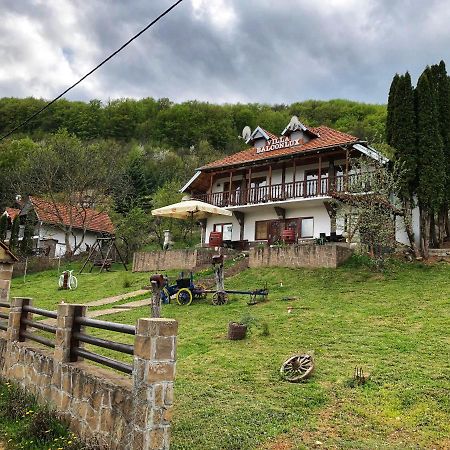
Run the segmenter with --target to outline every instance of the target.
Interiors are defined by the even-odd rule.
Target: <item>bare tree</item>
[[[86,232],[93,224],[111,205],[110,195],[113,184],[117,181],[120,164],[119,148],[115,145],[104,141],[96,143],[84,144],[76,137],[63,130],[41,142],[29,154],[26,165],[20,173],[19,192],[44,198],[38,203],[40,211],[56,218],[54,225],[64,233],[67,252],[72,254],[83,244]],[[75,230],[81,230],[81,236],[78,240]],[[74,246],[71,245],[70,237],[74,238]]]
[[[352,162],[352,167],[355,173],[345,192],[334,194],[338,215],[345,220],[347,228],[347,238],[350,243],[358,232],[361,243],[366,244],[370,255],[382,263],[386,254],[395,247],[395,220],[397,216],[401,216],[408,222],[398,196],[402,170],[400,165],[395,163],[393,167],[388,168],[375,161],[364,158],[361,158]],[[410,227],[411,223],[406,225]]]

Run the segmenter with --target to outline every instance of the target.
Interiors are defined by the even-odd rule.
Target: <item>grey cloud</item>
[[[86,100],[92,98],[108,99],[120,96],[143,97],[168,97],[177,101],[196,99],[218,102],[249,101],[253,102],[286,103],[312,98],[325,99],[341,97],[370,102],[385,103],[390,82],[394,73],[409,70],[415,78],[425,66],[449,57],[450,30],[446,25],[450,16],[450,4],[444,0],[430,0],[425,9],[421,0],[340,0],[323,0],[315,3],[303,0],[280,0],[276,2],[265,0],[210,0],[203,5],[222,5],[222,10],[230,8],[235,17],[227,27],[222,25],[219,8],[215,14],[197,14],[191,0],[186,1],[94,75],[89,81],[69,94],[69,98]],[[36,26],[40,38],[46,43],[43,56],[49,54],[50,64],[26,61],[27,51],[21,52],[13,45],[14,36],[0,23],[0,52],[4,61],[0,68],[0,96],[55,95],[120,45],[170,4],[170,0],[150,1],[146,0],[122,1],[102,0],[66,2],[41,2],[0,0],[1,9]],[[55,76],[55,65],[66,68]],[[23,58],[8,71],[8,63]],[[28,73],[32,83],[25,81],[24,74]],[[72,11],[64,15],[64,5]]]

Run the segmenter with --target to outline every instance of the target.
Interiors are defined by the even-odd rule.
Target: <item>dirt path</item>
[[[118,313],[122,310],[127,310],[144,306],[149,306],[151,303],[151,299],[144,299],[138,301],[130,302],[125,304],[119,305],[110,309],[107,309],[88,312],[88,317],[93,318],[106,315]]]
[[[109,297],[94,301],[87,303],[86,306],[92,307],[101,306],[117,302],[125,299],[134,297],[148,293],[149,291],[144,289],[140,289],[142,290],[139,290],[111,297]]]
[[[147,294],[150,291],[143,289],[111,297],[109,297],[87,303],[84,305],[90,307],[95,307],[102,306],[114,303],[141,295]],[[109,309],[93,311],[88,311],[87,316],[91,318],[109,314],[115,313],[119,311],[119,309]],[[128,307],[132,308],[136,307],[145,306],[146,304],[150,304],[150,300],[141,300],[139,301],[131,302],[124,305],[119,305],[122,307],[128,309]],[[46,319],[41,322],[46,324],[53,325],[57,324],[55,319]]]

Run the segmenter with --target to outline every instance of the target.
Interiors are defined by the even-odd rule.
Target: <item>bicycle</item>
[[[64,280],[67,275],[67,281],[67,285],[68,289],[73,290],[77,288],[78,283],[77,279],[73,274],[73,270],[69,270],[71,271],[64,271],[59,278],[59,282],[58,282],[60,290],[64,285]]]

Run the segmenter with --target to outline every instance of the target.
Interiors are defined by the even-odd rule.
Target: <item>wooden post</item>
[[[321,182],[322,176],[321,177],[322,165],[322,157],[320,154],[319,159],[318,177],[318,196],[320,196],[322,192],[321,186]]]
[[[296,192],[296,161],[294,158],[293,165],[293,197],[295,198],[297,197]]]
[[[232,205],[231,198],[232,187],[232,183],[233,171],[230,171],[229,176],[229,184],[228,201],[228,205]]]
[[[248,174],[248,179],[247,196],[247,203],[250,203],[251,201],[251,192],[252,174],[252,169],[250,166]]]
[[[269,200],[272,200],[272,165],[270,165],[269,168]]]
[[[347,147],[346,152],[346,159],[345,176],[345,191],[348,191],[348,181],[349,163],[349,150]]]
[[[160,318],[161,316],[161,288],[158,282],[152,279],[151,283],[152,293],[151,312],[152,318]]]
[[[282,197],[285,198],[286,198],[285,185],[285,172],[286,170],[285,163],[283,163],[282,168]]]

